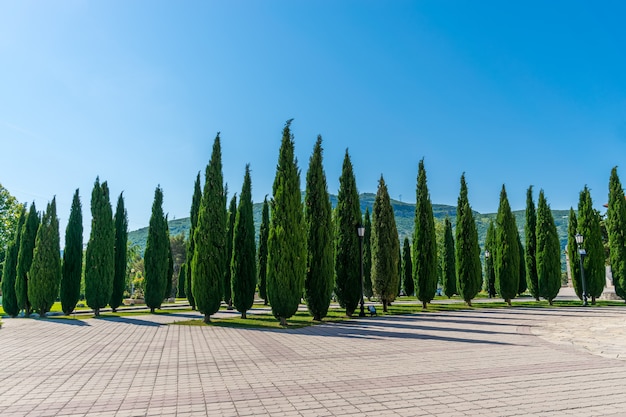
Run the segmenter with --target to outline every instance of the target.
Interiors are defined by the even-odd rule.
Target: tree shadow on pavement
[[[124,316],[115,317],[117,316],[101,316],[97,319],[101,320],[129,324],[141,326],[157,327],[164,326],[165,324],[136,318],[132,317]]]

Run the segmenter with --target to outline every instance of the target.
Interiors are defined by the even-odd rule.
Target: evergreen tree
[[[273,315],[280,320],[281,325],[287,325],[286,319],[295,314],[298,308],[303,291],[306,268],[306,234],[300,187],[300,174],[294,154],[294,140],[290,130],[290,119],[284,127],[275,180],[273,186],[272,213],[268,241],[267,292]]]
[[[36,236],[40,221],[39,215],[33,202],[24,223],[22,231],[16,270],[16,277],[15,290],[18,307],[20,310],[24,310],[25,317],[29,316],[31,312],[31,303],[28,297],[28,273],[31,267]]]
[[[525,279],[528,289],[533,297],[539,302],[539,293],[537,269],[536,258],[536,243],[537,216],[532,194],[532,186],[530,186],[527,191],[526,207],[525,216],[526,221],[525,226],[525,239],[526,243],[525,248],[525,255],[524,259],[526,275]]]
[[[155,193],[149,225],[144,259],[145,275],[145,286],[144,295],[146,304],[150,309],[151,313],[154,313],[156,308],[160,308],[163,301],[167,285],[168,263],[168,255],[169,239],[167,235],[167,223],[162,209],[163,199],[163,192],[160,186],[156,186]]]
[[[224,279],[224,302],[228,305],[227,309],[232,310],[233,298],[231,284],[231,279],[232,275],[231,268],[231,261],[234,250],[233,241],[235,226],[235,222],[237,214],[237,209],[236,194],[231,198],[227,215],[226,242],[227,267],[226,269]]]
[[[335,254],[335,293],[340,306],[345,308],[347,317],[351,317],[361,298],[360,255],[360,243],[357,228],[361,223],[361,215],[359,197],[352,165],[348,151],[346,149],[342,170],[337,200]]]
[[[183,263],[180,267],[178,279],[179,280],[178,295],[179,298],[186,298],[185,284],[187,281],[187,264]]]
[[[444,238],[442,256],[442,273],[443,293],[449,298],[455,294],[457,294],[456,284],[457,278],[455,260],[455,245],[451,220],[446,216],[444,223],[445,230],[444,233]]]
[[[69,218],[65,234],[65,245],[63,253],[62,274],[60,289],[60,296],[62,309],[65,315],[69,315],[73,312],[80,297],[80,292],[83,262],[83,229],[82,208],[79,195],[79,190],[77,189],[74,195]]]
[[[32,264],[29,273],[28,297],[33,307],[38,313],[40,317],[44,317],[54,303],[59,293],[59,288],[61,276],[60,241],[58,220],[56,210],[56,198],[53,198],[52,202],[48,204],[37,232]]]
[[[210,323],[210,316],[218,311],[223,297],[223,282],[226,265],[225,258],[226,244],[226,205],[222,169],[220,136],[218,132],[214,142],[211,159],[206,169],[205,185],[200,207],[197,227],[194,234],[195,244],[192,266],[192,290],[198,310],[203,314],[205,323]]]
[[[609,184],[609,194],[607,216],[606,220],[609,243],[610,264],[612,272],[613,282],[616,294],[621,298],[626,300],[626,201],[624,197],[624,191],[617,173],[617,167],[614,167],[611,172]]]
[[[467,189],[464,173],[461,177],[461,184],[460,193],[457,206],[457,219],[455,243],[457,279],[457,290],[459,294],[470,307],[471,305],[471,300],[477,295],[481,288],[482,280],[482,276],[480,258],[480,248],[478,242],[478,234],[472,210],[468,200]]]
[[[364,278],[363,276],[364,284],[364,294],[370,301],[373,295],[373,290],[371,276],[372,263],[371,254],[371,224],[369,208],[366,208],[364,216],[364,223],[365,231],[363,241],[363,258]]]
[[[393,210],[385,182],[381,174],[374,203],[372,217],[372,279],[375,293],[383,303],[383,311],[387,313],[387,306],[396,298],[399,277],[397,272],[399,248],[399,239]]]
[[[163,298],[168,300],[172,295],[172,289],[174,269],[174,264],[169,227],[168,216],[166,215],[164,220],[165,224],[166,236],[167,242],[166,246],[167,254],[167,266],[166,281],[166,285]]]
[[[553,299],[557,296],[561,286],[560,243],[555,222],[554,221],[550,207],[547,203],[542,189],[539,194],[536,227],[536,260],[539,288],[539,295],[547,300],[552,306]]]
[[[267,280],[266,282],[267,272],[268,242],[270,221],[269,210],[269,203],[266,196],[264,200],[262,211],[262,221],[260,226],[259,239],[258,262],[258,273],[259,277],[258,280],[259,296],[264,300],[264,304],[268,305],[267,292]]]
[[[496,280],[496,290],[510,307],[511,301],[517,294],[519,287],[519,280],[520,264],[517,230],[515,219],[512,213],[508,200],[505,187],[503,185],[500,196],[500,202],[496,220],[496,248],[494,261]]]
[[[495,297],[496,293],[495,284],[495,275],[494,260],[496,249],[496,230],[492,219],[490,221],[486,234],[485,247],[485,252],[489,251],[489,256],[485,256],[485,276],[484,283],[486,292],[487,291],[489,298]]]
[[[525,258],[525,250],[523,246],[521,241],[521,237],[518,229],[517,234],[517,239],[519,254],[519,273],[518,286],[518,290],[517,294],[520,295],[527,291],[528,287],[526,281],[526,269],[524,260]]]
[[[118,307],[122,305],[124,293],[126,285],[127,255],[128,233],[128,223],[127,214],[124,203],[123,193],[119,194],[116,210],[114,218],[115,230],[115,253],[113,286],[111,298],[109,302],[113,312],[116,312]]]
[[[415,293],[415,289],[413,277],[412,255],[411,250],[411,246],[408,237],[405,237],[403,244],[402,268],[403,276],[402,278],[404,291],[405,295],[411,296]]]
[[[242,315],[242,319],[246,319],[246,313],[253,305],[256,286],[257,275],[256,268],[256,258],[255,231],[253,215],[253,206],[251,192],[251,181],[249,164],[246,168],[239,204],[237,211],[233,213],[235,217],[233,240],[232,246],[233,250],[230,268],[232,271],[232,301],[235,307]]]
[[[578,210],[578,232],[584,236],[583,245],[582,245],[586,252],[583,263],[587,292],[590,297],[591,295],[592,304],[595,304],[595,299],[601,295],[605,286],[605,256],[600,225],[600,217],[598,212],[594,209],[589,189],[586,185],[584,189],[580,194]]]
[[[572,281],[572,285],[578,297],[582,300],[583,296],[583,292],[580,269],[580,258],[577,244],[575,238],[578,228],[578,223],[576,214],[572,207],[570,207],[568,226],[568,232],[567,251],[569,263],[570,274]]]
[[[15,287],[17,272],[18,255],[19,251],[23,227],[26,217],[26,210],[24,206],[21,206],[13,241],[9,242],[3,270],[2,287],[2,304],[4,312],[10,316],[15,317],[19,314],[19,310],[16,296]]]
[[[438,274],[437,265],[437,247],[435,226],[431,201],[427,185],[427,181],[423,158],[419,163],[417,182],[415,216],[413,242],[413,260],[414,268],[413,272],[417,297],[422,303],[424,309],[428,308],[426,304],[434,298],[437,288]]]
[[[195,242],[194,237],[197,226],[200,207],[202,196],[200,173],[198,172],[194,187],[194,192],[192,200],[192,204],[190,214],[190,228],[186,260],[186,295],[192,309],[195,310],[196,306],[192,290],[192,285],[191,281],[192,275],[192,261],[195,250]]]
[[[306,180],[305,211],[305,219],[307,231],[307,246],[308,250],[306,275],[305,280],[305,298],[308,309],[314,320],[319,321],[327,315],[334,286],[334,260],[332,211],[323,164],[322,137],[318,136],[309,164]]]

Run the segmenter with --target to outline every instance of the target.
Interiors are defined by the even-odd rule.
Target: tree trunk
[[[387,308],[388,304],[387,300],[383,300],[385,299],[381,300],[383,301],[383,312],[387,312],[388,311]]]
[[[228,303],[227,310],[233,310],[232,299],[228,300]],[[246,317],[241,317],[244,318]]]
[[[246,313],[245,311],[241,313],[241,319],[247,319]],[[231,308],[232,310],[232,307]]]
[[[112,308],[112,312],[115,313],[117,312],[117,308]]]
[[[591,299],[591,304],[594,305],[596,304],[596,297],[594,296],[591,297],[592,301]]]
[[[425,301],[422,302],[422,307],[423,309],[427,309],[427,302]]]
[[[553,304],[553,300],[551,299],[548,300],[550,306],[554,305]]]
[[[507,306],[511,307],[512,305],[511,301],[510,299],[506,299],[505,301],[507,304]]]
[[[210,317],[210,315],[206,314],[205,313],[203,320],[205,324],[209,324],[211,322]]]
[[[466,300],[466,303],[468,307],[472,307],[472,304],[471,300]]]
[[[315,315],[314,314],[313,320],[316,321],[320,321],[322,320],[319,314]]]
[[[539,297],[535,297],[535,301],[539,302],[540,300],[540,298]]]
[[[94,316],[96,317],[100,317],[100,312],[99,308],[95,308],[94,311]]]
[[[268,305],[268,301],[266,298],[264,301],[264,305]]]
[[[286,320],[287,319],[283,317],[279,317],[280,323],[280,325],[285,327],[289,325],[288,324]]]

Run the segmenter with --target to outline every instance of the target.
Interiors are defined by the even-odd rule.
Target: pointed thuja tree
[[[79,195],[79,190],[77,189],[74,194],[69,218],[65,233],[65,245],[63,253],[62,274],[60,288],[60,296],[62,309],[65,315],[71,314],[79,301],[83,262],[83,231],[82,208]]]
[[[318,136],[313,152],[310,158],[306,181],[305,208],[305,219],[307,231],[307,268],[305,280],[305,298],[309,312],[315,321],[319,321],[327,315],[334,286],[334,259],[332,211],[323,164],[322,137]]]
[[[503,185],[500,196],[500,202],[496,220],[496,234],[494,263],[496,280],[495,282],[496,290],[510,307],[511,301],[517,294],[519,287],[519,273],[520,253],[518,245],[517,228],[507,197],[505,186]]]
[[[484,267],[485,271],[484,284],[484,288],[487,293],[489,298],[495,297],[496,293],[495,284],[495,273],[494,262],[496,247],[496,229],[493,220],[490,220],[486,235],[485,244],[485,262]],[[490,256],[486,256],[488,252]]]
[[[23,227],[26,217],[26,209],[22,205],[19,215],[13,241],[9,243],[7,248],[4,268],[2,274],[2,304],[4,312],[11,317],[15,317],[19,314],[19,310],[17,300],[15,289],[15,285],[17,274],[17,266],[19,249]]]
[[[571,281],[572,279],[572,285],[578,297],[582,300],[582,295],[583,291],[580,270],[580,260],[577,243],[576,242],[575,237],[578,232],[578,223],[576,214],[573,208],[570,207],[568,226],[568,236],[567,245],[568,265]]]
[[[556,295],[557,296],[561,286],[560,242],[550,206],[547,203],[542,189],[539,193],[536,226],[536,260],[538,280],[538,289],[539,295],[547,300],[551,306]]]
[[[458,293],[470,307],[471,305],[471,300],[477,295],[481,288],[482,282],[482,277],[480,257],[480,249],[478,241],[478,234],[472,210],[468,200],[468,196],[467,187],[464,174],[462,174],[460,191],[457,206],[455,246],[456,256],[457,284],[457,289]]]
[[[390,302],[394,301],[397,294],[398,281],[399,277],[397,270],[398,266],[399,246],[399,240],[394,213],[384,179],[381,175],[374,203],[372,217],[372,279],[375,295],[383,302],[383,311],[387,313],[387,307]]]
[[[160,186],[156,186],[149,226],[144,258],[145,278],[145,288],[144,293],[146,305],[150,308],[151,313],[154,313],[156,308],[160,308],[164,298],[167,284],[168,262],[168,252],[169,240],[167,230],[167,225],[162,206],[163,202],[163,192]]]
[[[109,303],[114,313],[121,304],[122,305],[124,293],[126,285],[127,256],[128,228],[128,221],[127,214],[124,203],[123,193],[119,194],[114,218],[115,230],[115,252],[113,287],[111,297]]]
[[[457,293],[456,284],[457,278],[455,260],[455,245],[451,221],[447,216],[444,221],[444,236],[442,252],[442,258],[441,262],[442,268],[442,275],[443,293],[449,298]]]
[[[527,288],[536,301],[539,301],[538,280],[536,258],[536,232],[537,216],[532,194],[532,186],[530,186],[527,191],[525,218],[525,239],[526,243],[525,248],[525,254],[524,258],[526,276],[525,277]]]
[[[194,237],[197,226],[200,206],[202,198],[202,191],[201,186],[200,173],[198,172],[194,186],[194,191],[192,199],[192,203],[190,213],[190,229],[188,239],[188,243],[186,255],[186,296],[191,306],[192,310],[196,310],[196,306],[192,291],[191,279],[192,275],[192,261],[195,249],[195,242]]]
[[[186,292],[185,288],[187,280],[187,263],[182,263],[179,270],[178,281],[179,279],[178,296],[180,298],[186,298]]]
[[[578,231],[584,238],[582,246],[586,252],[583,263],[587,292],[591,299],[592,304],[595,304],[595,299],[601,295],[605,286],[605,255],[600,224],[600,215],[593,207],[590,191],[586,185],[584,189],[580,194],[578,210]]]
[[[525,250],[523,246],[521,241],[521,237],[517,229],[517,239],[519,254],[519,270],[518,289],[517,294],[520,295],[527,291],[528,287],[526,281],[526,268],[524,260],[525,256]]]
[[[403,242],[402,265],[402,275],[403,287],[405,295],[411,296],[415,293],[415,289],[413,277],[413,271],[412,258],[411,247],[410,242],[408,237],[405,237]]]
[[[262,218],[259,235],[258,258],[258,286],[260,298],[264,300],[264,304],[268,305],[267,292],[267,272],[268,242],[270,221],[269,210],[269,202],[265,196],[262,211]]]
[[[169,229],[168,214],[165,217],[165,225],[167,244],[166,243],[167,255],[167,263],[166,284],[164,294],[164,299],[169,299],[172,295],[172,291],[174,268],[174,264],[172,248],[170,234]]]
[[[224,295],[223,299],[227,306],[227,310],[232,310],[233,300],[231,281],[232,274],[231,269],[231,262],[234,250],[233,241],[235,226],[235,222],[237,214],[237,197],[236,194],[231,198],[228,210],[227,215],[226,242],[225,240],[226,250],[227,266],[224,277]],[[225,192],[227,192],[226,188]]]
[[[340,179],[337,201],[336,213],[335,264],[335,293],[340,306],[345,308],[347,317],[351,317],[360,300],[361,292],[360,261],[360,243],[357,228],[361,223],[361,215],[359,197],[352,165],[349,154],[346,148]]]
[[[606,225],[609,243],[609,253],[614,287],[617,295],[621,298],[626,300],[626,200],[624,197],[624,191],[617,173],[617,167],[614,167],[611,172],[609,184],[609,194]]]
[[[427,181],[423,158],[419,163],[417,180],[416,197],[415,217],[413,237],[413,273],[417,298],[421,301],[424,309],[427,309],[427,304],[434,298],[437,287],[438,276],[437,247],[435,226],[431,201],[427,185]]]
[[[256,286],[257,275],[256,268],[256,255],[255,232],[253,213],[253,206],[251,192],[251,178],[249,165],[246,165],[245,175],[239,202],[239,206],[235,213],[235,218],[232,247],[233,247],[232,259],[230,264],[232,284],[232,301],[236,310],[242,313],[242,319],[246,319],[246,313],[253,305]]]
[[[270,227],[268,241],[267,292],[273,315],[280,320],[281,325],[287,325],[286,320],[296,313],[302,296],[306,271],[306,233],[300,189],[300,174],[294,154],[294,139],[290,129],[291,119],[285,125],[279,155],[276,175],[273,186],[273,194]]]
[[[59,288],[61,276],[60,241],[58,220],[56,210],[56,200],[55,198],[48,204],[43,216],[36,237],[36,242],[33,255],[33,259],[29,273],[28,297],[34,310],[36,310],[40,317],[44,317],[54,303],[59,293]]]
[[[29,316],[31,312],[31,304],[28,297],[28,273],[31,267],[36,236],[40,221],[39,215],[33,202],[30,207],[29,212],[24,222],[18,254],[18,258],[16,270],[16,275],[15,290],[17,302],[19,310],[24,310],[25,317]]]
[[[371,277],[372,262],[371,255],[371,221],[370,216],[369,207],[367,207],[364,216],[364,223],[365,231],[363,241],[363,258],[364,278],[363,276],[364,284],[364,294],[370,301],[373,295],[373,289]]]

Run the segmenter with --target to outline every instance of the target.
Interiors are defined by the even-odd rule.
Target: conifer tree
[[[526,281],[526,269],[524,260],[525,258],[525,250],[523,246],[521,241],[521,237],[517,229],[517,239],[519,254],[519,273],[518,286],[518,290],[517,294],[520,295],[527,291],[528,287]]]
[[[305,298],[309,312],[317,322],[323,319],[327,314],[334,285],[334,260],[332,211],[323,164],[322,136],[318,136],[313,152],[310,158],[306,181],[305,208],[305,219],[307,231],[307,268],[305,280]]]
[[[576,214],[573,208],[570,207],[568,226],[568,234],[567,249],[569,264],[569,270],[572,281],[572,285],[578,297],[582,300],[583,296],[583,290],[581,278],[580,263],[580,259],[577,244],[575,239],[578,229],[578,223]]]
[[[446,216],[444,223],[444,238],[442,254],[442,273],[443,293],[449,298],[455,294],[457,294],[456,284],[457,278],[455,260],[455,245],[451,220]]]
[[[60,288],[60,296],[62,309],[65,315],[69,315],[73,312],[80,297],[80,291],[83,262],[83,227],[82,208],[79,195],[79,190],[77,189],[74,195],[69,218],[65,234],[65,245],[63,253],[62,274]]]
[[[164,294],[164,299],[169,299],[172,295],[172,289],[174,268],[174,264],[172,250],[169,228],[168,215],[166,215],[164,221],[166,233],[167,245],[166,243],[167,257],[167,263],[166,284]]]
[[[226,247],[227,265],[224,277],[224,301],[227,305],[229,310],[232,310],[233,301],[233,297],[231,283],[232,272],[231,271],[231,261],[234,250],[233,240],[235,227],[235,222],[237,214],[237,208],[236,193],[230,200],[229,208],[227,214],[227,218],[226,239],[225,243]]]
[[[437,264],[437,249],[436,234],[431,200],[428,189],[425,169],[423,159],[419,162],[416,193],[415,221],[414,223],[413,246],[413,264],[414,268],[413,273],[417,298],[421,301],[424,309],[426,309],[429,302],[434,298],[437,287],[438,275]]]
[[[267,290],[267,280],[266,282],[267,272],[268,242],[270,221],[269,210],[269,202],[265,196],[262,211],[262,221],[260,227],[259,238],[258,261],[258,285],[260,298],[264,300],[264,304],[268,305]]]
[[[232,284],[232,301],[237,311],[241,312],[243,320],[246,318],[246,313],[253,305],[256,286],[257,275],[256,268],[256,258],[255,231],[253,215],[253,207],[251,191],[251,178],[249,165],[246,165],[246,169],[238,209],[234,212],[235,218],[232,247],[233,247],[231,264],[230,264]]]
[[[404,292],[406,296],[411,296],[415,293],[415,289],[413,277],[412,255],[410,242],[406,235],[403,244],[402,269],[402,277]]]
[[[167,225],[162,206],[163,202],[163,192],[160,186],[156,186],[155,193],[149,225],[144,259],[145,271],[145,289],[144,293],[146,305],[150,308],[151,313],[154,313],[156,308],[160,308],[163,301],[167,285],[169,239],[167,235]]]
[[[31,303],[28,297],[28,273],[31,267],[36,236],[40,221],[39,213],[36,210],[34,201],[30,207],[29,212],[24,222],[18,254],[18,258],[16,270],[16,275],[15,292],[19,310],[24,310],[25,317],[29,316],[31,312]]]
[[[612,272],[613,282],[616,294],[621,298],[626,300],[626,200],[624,197],[624,191],[617,173],[617,167],[614,167],[611,172],[609,184],[609,194],[607,216],[606,222],[609,244],[610,263]]]
[[[370,301],[373,295],[373,289],[371,277],[372,262],[371,255],[371,221],[370,216],[369,207],[367,207],[364,216],[364,223],[365,231],[363,241],[363,258],[364,278],[363,276],[364,284],[364,294]]]
[[[485,256],[485,277],[484,281],[485,289],[489,297],[495,297],[496,293],[495,284],[495,275],[494,260],[496,249],[496,230],[492,219],[490,222],[486,233],[485,248],[485,252],[489,251],[489,257]]]
[[[458,293],[470,307],[471,305],[471,300],[477,295],[481,288],[482,280],[480,257],[480,248],[478,242],[478,234],[472,210],[468,200],[468,196],[467,187],[464,174],[461,177],[461,185],[457,208],[457,218],[455,245],[456,257],[457,283],[457,289]]]
[[[15,287],[17,272],[18,255],[19,251],[23,227],[26,217],[26,210],[24,206],[21,206],[16,228],[14,235],[14,239],[9,243],[6,253],[5,264],[3,269],[2,288],[2,304],[4,312],[11,317],[15,317],[19,314],[19,310],[16,296]]]
[[[56,210],[56,198],[53,198],[52,202],[48,204],[37,232],[32,264],[29,273],[28,297],[33,307],[41,317],[44,317],[54,303],[58,295],[61,276],[60,241],[58,220]]]
[[[279,155],[276,175],[273,186],[273,194],[268,242],[267,293],[273,315],[280,320],[281,325],[287,325],[286,320],[296,313],[302,296],[306,271],[306,234],[300,188],[300,174],[294,154],[294,140],[290,130],[291,119],[285,125]]]
[[[194,191],[192,200],[192,204],[190,212],[190,230],[188,240],[186,266],[186,295],[192,309],[192,310],[196,310],[195,300],[193,295],[191,282],[192,274],[192,261],[195,249],[195,242],[194,237],[197,226],[200,207],[202,197],[202,193],[200,176],[200,172],[198,172],[194,186]]]
[[[204,189],[200,206],[197,227],[194,234],[195,244],[192,266],[192,290],[198,310],[204,315],[204,322],[209,324],[211,315],[218,311],[224,294],[223,283],[226,265],[225,259],[226,243],[226,228],[227,224],[225,192],[223,180],[220,137],[218,132],[214,142],[211,159],[206,169]]]
[[[600,225],[600,214],[594,209],[589,189],[586,185],[584,189],[580,194],[578,210],[578,231],[584,238],[582,246],[586,252],[583,263],[587,291],[591,299],[592,304],[595,304],[595,299],[601,295],[605,286],[605,256]]]
[[[114,218],[115,230],[115,253],[113,286],[111,298],[109,302],[113,312],[116,312],[118,307],[122,305],[124,292],[126,285],[127,255],[128,229],[128,223],[127,214],[124,203],[123,193],[119,194]]]
[[[387,313],[387,306],[396,298],[399,276],[397,270],[398,265],[399,241],[397,229],[393,210],[385,182],[381,174],[374,203],[372,217],[372,279],[374,292],[383,303],[383,311]]]
[[[92,218],[90,238],[86,249],[85,268],[85,295],[87,305],[93,309],[96,317],[100,316],[100,309],[107,305],[111,297],[115,264],[114,263],[115,230],[107,182],[100,183],[98,177],[92,190],[91,207]]]
[[[183,263],[180,267],[178,279],[179,279],[178,296],[180,298],[186,298],[185,284],[187,281],[187,264]]]
[[[335,293],[340,306],[345,308],[347,317],[351,317],[360,300],[361,292],[360,261],[360,243],[357,228],[361,223],[361,215],[359,197],[352,165],[349,154],[346,148],[343,164],[337,200],[336,227],[335,274]]]
[[[519,274],[520,270],[519,263],[520,262],[516,222],[509,204],[506,192],[505,186],[503,185],[500,196],[500,202],[496,220],[496,248],[494,261],[496,280],[496,290],[510,307],[511,301],[517,294],[519,287]]]
[[[560,243],[555,222],[550,207],[547,203],[542,189],[539,194],[538,203],[536,227],[536,260],[539,288],[539,295],[547,300],[552,305],[553,299],[557,296],[561,286]]]
[[[524,260],[526,273],[525,280],[529,291],[534,298],[539,302],[538,280],[536,258],[536,232],[537,216],[532,194],[533,190],[533,186],[530,186],[527,191],[525,218],[525,239],[526,243]]]

